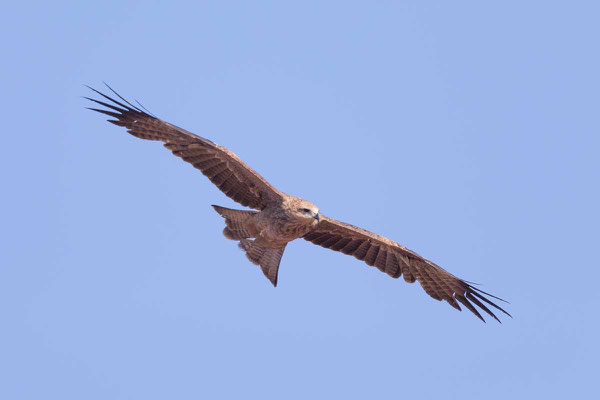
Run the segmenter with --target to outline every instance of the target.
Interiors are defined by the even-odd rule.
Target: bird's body
[[[258,229],[258,233],[255,237],[257,242],[264,243],[264,247],[272,247],[272,244],[279,243],[285,244],[288,242],[302,237],[309,232],[318,224],[320,216],[316,207],[312,204],[302,199],[288,195],[281,203],[275,203],[268,206],[255,215],[253,219]],[[308,210],[310,211],[304,212],[298,210]]]
[[[279,248],[285,246],[288,242],[302,237],[313,229],[318,222],[318,213],[315,213],[315,217],[298,215],[294,210],[284,203],[280,204],[273,204],[258,212],[253,212],[238,210],[232,210],[217,206],[213,206],[227,221],[231,221],[224,230],[224,235],[233,240],[240,238],[251,238],[255,239],[256,243],[263,247],[272,248]],[[233,234],[234,227],[238,231],[244,231],[243,236]]]
[[[92,89],[112,103],[87,98],[109,109],[91,109],[115,118],[109,122],[126,127],[130,134],[143,139],[160,141],[177,156],[190,163],[204,174],[223,192],[238,203],[256,210],[234,210],[218,206],[212,206],[225,220],[226,226],[222,233],[229,239],[237,241],[250,261],[260,266],[266,277],[276,286],[280,261],[287,244],[296,239],[302,238],[320,246],[351,255],[395,278],[403,276],[405,281],[410,283],[419,281],[426,292],[433,298],[446,301],[460,311],[459,302],[481,319],[483,319],[473,303],[494,318],[498,319],[486,304],[508,314],[485,296],[495,297],[454,276],[432,262],[393,241],[360,228],[323,216],[315,205],[303,199],[280,192],[229,150],[201,137],[152,116],[131,104],[113,91],[123,102],[118,101]]]

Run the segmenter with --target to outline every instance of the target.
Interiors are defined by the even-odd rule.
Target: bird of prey
[[[236,210],[213,205],[214,209],[225,219],[224,237],[237,241],[249,260],[260,267],[271,283],[276,286],[280,261],[286,246],[291,241],[301,238],[317,245],[352,256],[376,268],[394,278],[402,276],[407,283],[419,282],[427,294],[439,301],[443,300],[460,311],[460,303],[485,322],[475,305],[499,322],[501,322],[490,308],[494,308],[510,316],[507,312],[489,298],[505,301],[475,287],[470,283],[456,277],[437,265],[394,241],[349,224],[328,217],[320,213],[315,205],[301,198],[285,194],[274,187],[231,151],[208,140],[153,116],[138,103],[139,107],[135,106],[106,85],[118,99],[112,98],[95,89],[88,87],[104,99],[85,98],[106,108],[88,108],[94,111],[110,116],[109,122],[127,128],[129,134],[142,139],[160,141],[174,154],[198,169],[227,196],[244,206],[255,210]]]

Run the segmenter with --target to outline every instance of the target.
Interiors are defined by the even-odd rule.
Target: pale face
[[[320,219],[319,211],[317,207],[313,204],[307,201],[302,201],[297,203],[292,211],[293,211],[294,215],[303,219],[310,220],[315,223],[318,223]]]

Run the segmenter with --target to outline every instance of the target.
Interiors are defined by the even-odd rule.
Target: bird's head
[[[320,221],[320,217],[319,210],[315,205],[305,200],[296,197],[292,203],[290,209],[294,216],[300,219],[311,222],[311,224],[316,224]]]

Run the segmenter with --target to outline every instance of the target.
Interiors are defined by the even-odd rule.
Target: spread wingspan
[[[106,101],[85,97],[107,109],[89,108],[114,118],[108,121],[126,128],[131,135],[148,140],[162,141],[167,149],[202,172],[226,195],[242,205],[258,210],[272,218],[271,223],[279,227],[291,222],[284,217],[299,210],[285,210],[281,208],[291,197],[277,190],[232,152],[208,140],[159,119],[133,105],[108,87],[119,100],[114,99],[92,88],[94,92],[103,97]],[[435,299],[447,301],[452,307],[461,310],[460,303],[482,320],[482,315],[475,306],[499,321],[492,310],[496,309],[510,316],[507,312],[490,299],[503,300],[476,288],[467,282],[454,276],[437,265],[395,242],[360,228],[321,215],[321,220],[312,231],[302,237],[306,240],[329,249],[351,255],[395,278],[402,276],[409,284],[418,281],[426,292]],[[250,261],[261,266],[262,271],[273,284],[277,285],[278,269],[285,246],[264,247],[250,238],[263,235],[254,225],[245,223],[258,213],[254,211],[232,210],[216,206],[214,207],[226,220],[225,236],[233,240],[238,240]],[[304,230],[292,239],[284,235],[284,244],[303,234]],[[315,221],[309,216],[311,225]]]

